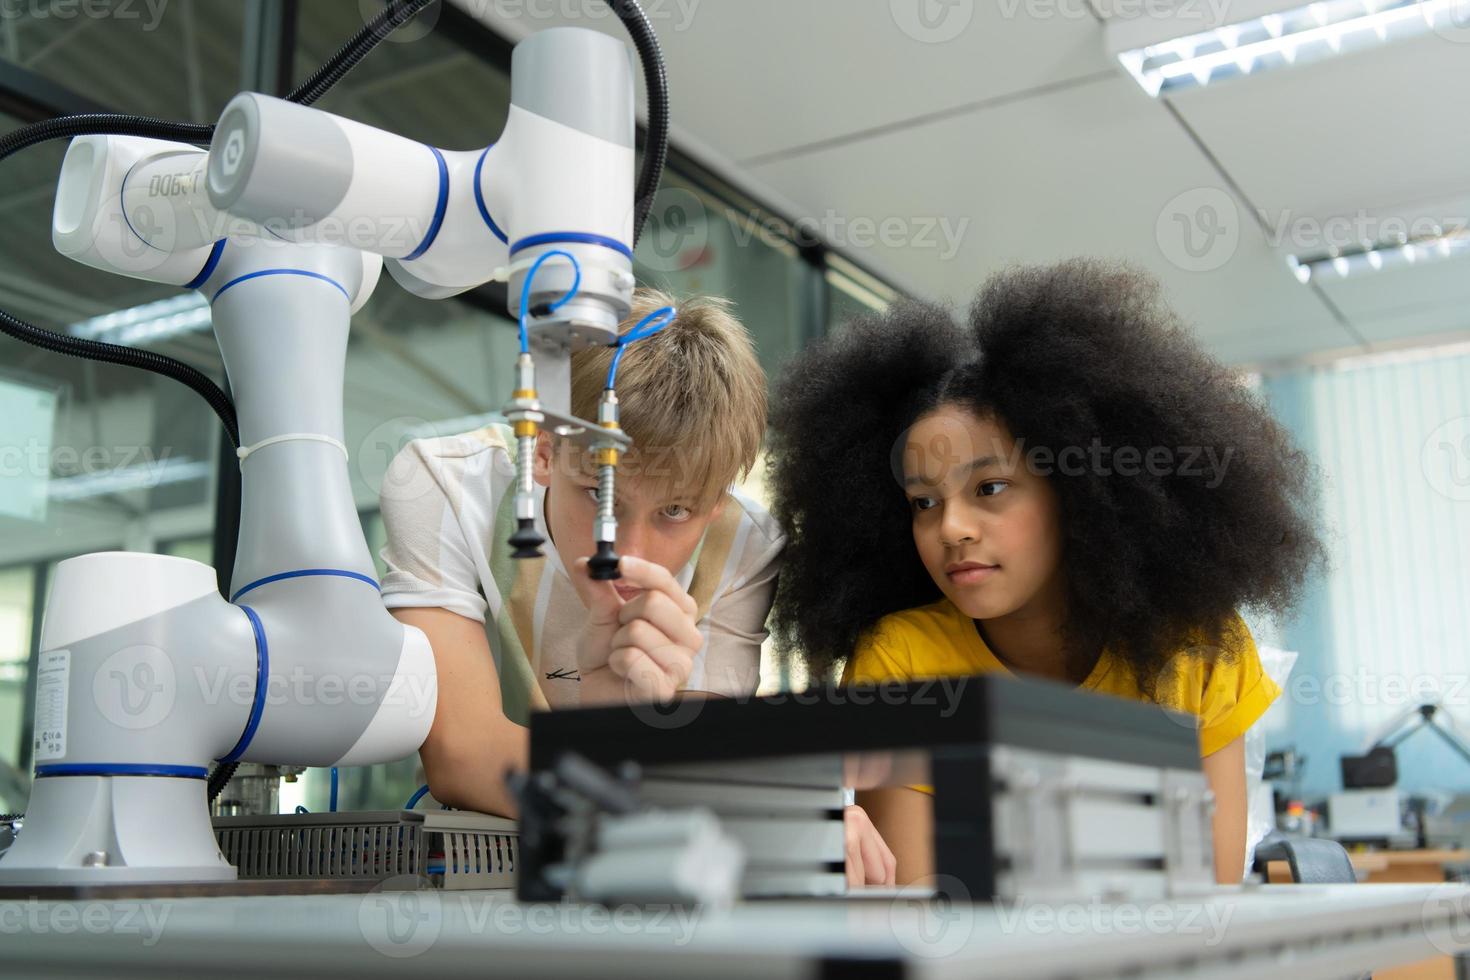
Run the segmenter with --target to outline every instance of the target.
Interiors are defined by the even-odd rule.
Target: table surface
[[[747,902],[725,911],[577,905],[521,905],[504,891],[414,892],[59,902],[43,900],[0,902],[0,972],[8,976],[125,974],[279,978],[338,973],[355,976],[592,976],[638,978],[815,977],[846,969],[838,960],[866,959],[872,976],[947,977],[1265,976],[1289,970],[1293,978],[1338,977],[1470,948],[1470,886],[1448,885],[1242,886],[1191,899],[1132,904],[1081,902],[1011,902],[988,905],[942,904],[905,892],[832,900]]]
[[[1470,863],[1470,851],[1460,850],[1364,850],[1349,852],[1350,861],[1355,869],[1370,876],[1381,876],[1405,869],[1420,869],[1426,873],[1418,876],[1418,880],[1427,880],[1432,877],[1437,880],[1442,866],[1450,864]],[[1290,882],[1289,864],[1284,860],[1273,860],[1268,863],[1268,878],[1273,882]],[[1393,881],[1392,876],[1384,880]]]

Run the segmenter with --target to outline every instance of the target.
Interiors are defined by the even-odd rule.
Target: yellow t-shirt
[[[1248,628],[1237,618],[1223,642],[1222,655],[1213,657],[1201,655],[1212,651],[1183,651],[1171,661],[1169,672],[1156,684],[1156,703],[1198,717],[1201,756],[1209,756],[1241,736],[1264,713],[1281,691],[1264,671]],[[936,603],[885,616],[858,646],[844,674],[843,683],[954,677],[1010,671],[985,644],[973,621],[946,598]],[[1147,701],[1127,664],[1105,651],[1079,689]]]

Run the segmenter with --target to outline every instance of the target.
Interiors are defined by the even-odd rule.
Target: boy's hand
[[[578,560],[570,576],[590,614],[577,651],[583,703],[669,701],[689,679],[694,657],[705,641],[696,624],[697,604],[664,567],[637,557],[622,557],[619,566],[622,576],[616,584],[643,590],[637,596],[625,602],[611,581],[592,581],[586,557]]]

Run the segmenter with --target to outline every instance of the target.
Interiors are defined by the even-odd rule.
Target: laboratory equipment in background
[[[1327,805],[1327,833],[1334,839],[1345,844],[1361,843],[1389,847],[1412,847],[1413,834],[1405,830],[1403,808],[1399,791],[1393,788],[1347,790],[1330,794]]]
[[[313,886],[315,892],[373,887],[386,883],[398,888],[434,887],[449,890],[495,888],[508,889],[514,886],[518,837],[515,820],[472,812],[404,809],[395,811],[360,811],[215,817],[213,824],[222,854],[237,869],[240,879]]]

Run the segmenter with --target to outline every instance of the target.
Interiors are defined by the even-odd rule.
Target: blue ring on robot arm
[[[449,194],[449,181],[447,164],[440,150],[432,146],[427,146],[436,159],[439,178],[439,186],[436,206],[430,227],[421,243],[408,255],[401,260],[407,262],[419,258],[431,246],[440,230],[446,213]]]

